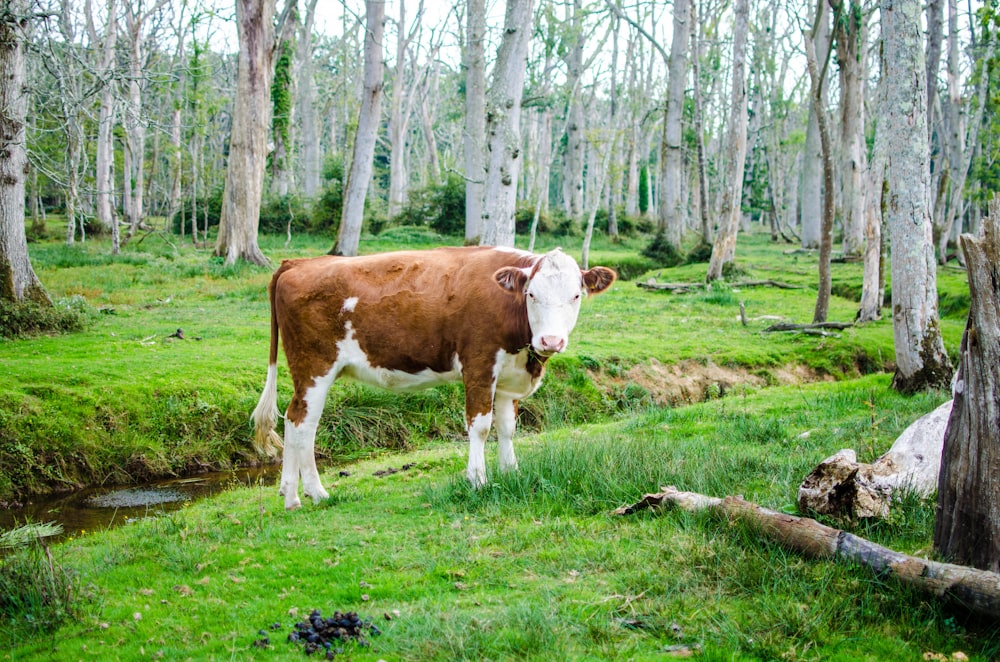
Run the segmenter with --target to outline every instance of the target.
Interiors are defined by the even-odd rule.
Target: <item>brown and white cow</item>
[[[476,488],[487,483],[484,446],[495,414],[497,423],[500,470],[517,468],[512,442],[516,419],[516,402],[538,389],[547,357],[564,350],[579,313],[582,295],[603,292],[616,280],[616,272],[603,266],[581,271],[574,259],[559,250],[540,255],[512,249],[480,247],[447,248],[419,251],[403,251],[359,257],[328,256],[284,261],[270,280],[271,334],[269,365],[265,387],[253,416],[257,451],[274,456],[283,443],[275,431],[278,339],[280,331],[295,391],[286,412],[282,474],[279,493],[285,496],[285,508],[299,507],[298,482],[301,475],[305,494],[318,502],[328,496],[320,481],[314,458],[314,437],[330,386],[340,376],[398,391],[413,390],[461,380],[465,386],[466,418],[470,447],[467,477]]]

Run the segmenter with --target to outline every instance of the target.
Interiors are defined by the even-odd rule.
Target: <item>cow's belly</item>
[[[349,378],[367,384],[398,392],[415,391],[462,380],[461,365],[455,356],[451,370],[441,372],[426,368],[417,372],[398,370],[373,365],[356,340],[353,329],[348,325],[348,335],[338,343],[338,358],[334,369],[335,377]]]
[[[536,377],[532,376],[527,369],[527,364],[529,357],[527,349],[516,354],[510,354],[500,349],[497,356],[497,383],[496,390],[497,394],[519,400],[531,395],[541,385],[541,373]]]

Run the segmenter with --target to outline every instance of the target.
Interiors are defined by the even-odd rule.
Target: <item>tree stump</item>
[[[981,240],[967,233],[959,239],[966,258],[971,303],[968,320],[961,343],[959,365],[954,387],[954,405],[945,434],[938,490],[938,500],[934,542],[939,554],[950,561],[994,572],[1000,571],[1000,438],[997,433],[1000,428],[1000,309],[1000,196],[995,196],[990,203],[989,216],[984,222],[984,236]]]

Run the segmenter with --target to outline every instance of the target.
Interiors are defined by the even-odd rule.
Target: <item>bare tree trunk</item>
[[[982,239],[966,234],[960,240],[966,259],[970,292],[970,309],[966,328],[962,338],[952,413],[945,435],[939,481],[934,544],[940,554],[951,561],[994,572],[1000,572],[1000,440],[995,432],[1000,428],[1000,379],[996,368],[1000,363],[1000,194],[995,194],[990,203],[989,215],[984,224],[985,235]]]
[[[372,173],[375,146],[380,120],[384,81],[383,76],[382,54],[385,4],[384,0],[366,0],[366,24],[364,58],[365,62],[364,89],[350,171],[345,189],[343,209],[337,240],[330,253],[351,256],[358,254],[365,202]]]
[[[885,128],[888,160],[886,175],[890,188],[886,213],[892,251],[892,301],[896,364],[893,386],[904,394],[930,388],[948,388],[952,374],[952,369],[943,345],[937,311],[936,268],[930,216],[929,163],[926,123],[926,96],[920,15],[921,8],[918,0],[883,0],[880,9],[882,28],[882,71],[886,81],[886,92],[879,110],[879,128]]]
[[[26,50],[32,18],[32,9],[27,0],[5,0],[0,25],[0,300],[17,302],[28,301],[51,305],[49,296],[34,272],[29,258],[25,228],[25,183],[28,164],[26,144],[27,85]]]
[[[682,211],[682,182],[684,178],[682,121],[687,58],[690,15],[690,4],[688,0],[674,0],[673,21],[673,34],[670,53],[669,74],[664,136],[665,148],[660,215],[667,242],[676,249],[680,249],[683,230],[684,215]]]
[[[728,149],[729,159],[720,214],[720,227],[715,239],[706,278],[708,282],[721,279],[723,265],[734,260],[737,235],[741,216],[741,206],[746,149],[747,114],[747,95],[745,70],[748,23],[748,0],[736,0],[734,6],[735,19],[734,30],[731,105],[728,129]]]
[[[112,174],[114,157],[113,137],[116,91],[113,75],[117,34],[117,13],[116,0],[107,0],[107,23],[105,27],[96,74],[101,83],[100,103],[98,119],[98,130],[95,161],[96,214],[98,222],[103,230],[116,233],[117,227],[113,207],[114,191]],[[99,40],[91,11],[90,0],[86,1],[88,27],[92,43],[97,44]],[[117,252],[117,242],[112,252]]]
[[[816,249],[820,247],[822,236],[822,213],[823,161],[819,121],[819,113],[825,112],[826,86],[824,81],[820,93],[824,103],[818,107],[814,96],[810,100],[805,143],[802,155],[802,165],[800,170],[799,199],[802,247],[808,249]],[[817,61],[826,61],[832,42],[828,20],[824,20],[819,23],[819,29],[813,39],[815,47]]]
[[[575,221],[581,218],[584,211],[584,189],[586,120],[580,84],[584,71],[583,57],[586,40],[583,28],[583,12],[581,0],[570,0],[565,3],[568,12],[573,12],[563,20],[567,27],[569,44],[565,47],[566,83],[568,94],[566,117],[566,143],[564,155],[563,180],[563,206],[569,218]]]
[[[223,256],[225,264],[230,265],[242,260],[264,266],[269,262],[260,250],[257,239],[263,187],[271,100],[270,93],[275,42],[274,29],[274,0],[236,0],[237,28],[240,46],[237,73],[237,89],[234,103],[229,153],[218,236],[214,252],[216,256]]]
[[[129,54],[127,96],[124,115],[125,141],[125,155],[123,173],[123,204],[128,225],[127,238],[132,237],[138,230],[142,222],[144,202],[144,178],[145,120],[143,109],[141,83],[143,79],[144,55],[143,41],[144,37],[143,30],[147,15],[142,12],[141,5],[135,9],[130,2],[125,2],[126,29],[129,37]]]
[[[399,9],[398,28],[395,63],[391,90],[389,123],[388,128],[390,175],[387,216],[390,220],[399,214],[406,202],[409,176],[408,167],[408,139],[410,116],[409,110],[410,104],[411,84],[406,81],[406,58],[407,50],[413,34],[419,27],[422,5],[418,8],[417,17],[411,33],[406,34],[406,0],[397,0]]]
[[[708,183],[706,174],[704,133],[702,117],[702,107],[700,69],[701,48],[700,27],[700,10],[693,0],[691,13],[696,19],[691,22],[692,38],[692,74],[694,115],[692,128],[695,133],[696,149],[698,192],[698,197],[701,225],[701,242],[707,245],[712,241],[708,204]]]
[[[832,247],[832,237],[835,209],[834,173],[831,136],[826,114],[822,109],[822,94],[827,63],[825,60],[821,71],[816,58],[814,38],[820,31],[820,26],[826,22],[823,17],[823,0],[817,2],[817,22],[811,34],[804,34],[807,63],[811,82],[811,97],[814,106],[821,110],[817,114],[817,120],[821,141],[823,181],[823,211],[821,227],[819,259],[819,278],[817,299],[814,311],[813,323],[821,323],[827,320],[832,281],[830,266]]]
[[[485,63],[484,44],[485,22],[485,0],[468,0],[467,33],[465,48],[465,127],[464,140],[465,186],[466,197],[465,206],[466,219],[465,244],[478,244],[482,230],[485,165],[485,132],[486,122],[485,99]]]
[[[307,199],[315,198],[320,192],[320,146],[317,132],[316,97],[316,88],[313,69],[312,44],[312,36],[317,0],[309,0],[299,38],[297,55],[298,65],[298,110],[301,126],[301,154],[302,192]]]
[[[866,148],[864,140],[864,96],[866,36],[866,17],[860,3],[854,0],[846,8],[844,0],[836,0],[832,5],[839,18],[835,23],[835,32],[837,60],[840,74],[840,172],[843,234],[842,249],[845,256],[857,256],[863,253],[864,225],[864,174],[866,170]]]
[[[499,49],[486,105],[487,168],[481,245],[510,246],[514,245],[516,196],[520,165],[520,117],[528,47],[532,23],[532,0],[507,0],[504,33]]]

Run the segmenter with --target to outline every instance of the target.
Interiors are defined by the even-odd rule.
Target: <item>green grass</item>
[[[740,494],[770,508],[788,508],[801,476],[825,456],[846,445],[884,449],[909,422],[941,401],[943,393],[904,398],[889,390],[887,375],[844,382],[787,387],[670,410],[654,410],[623,420],[532,435],[520,440],[520,472],[498,475],[480,492],[471,491],[463,478],[464,444],[440,444],[352,464],[345,479],[331,469],[323,481],[333,486],[329,502],[286,513],[273,487],[240,486],[178,512],[65,542],[55,549],[90,590],[77,603],[77,616],[53,633],[38,637],[8,622],[1,635],[13,659],[75,660],[85,653],[105,659],[284,659],[300,652],[284,641],[294,622],[313,609],[355,611],[375,621],[383,632],[370,647],[349,651],[351,659],[652,659],[675,644],[702,648],[701,659],[795,660],[920,659],[924,652],[962,652],[979,661],[1000,655],[1000,630],[913,590],[858,567],[805,559],[739,527],[703,514],[672,512],[616,517],[610,511],[666,484],[717,495]],[[932,529],[931,506],[910,500],[888,521],[862,529],[867,537],[907,553],[926,553]],[[270,650],[252,649],[258,631],[275,623]],[[381,478],[372,475],[378,469],[414,462],[415,468]]]
[[[361,612],[384,631],[368,648],[348,648],[349,659],[661,659],[670,646],[688,646],[706,660],[897,660],[962,651],[977,661],[1000,657],[1000,631],[956,608],[857,567],[812,561],[710,516],[674,512],[615,518],[610,511],[666,484],[716,496],[739,494],[771,509],[794,511],[798,483],[818,462],[841,448],[854,448],[867,462],[882,454],[907,425],[947,397],[941,392],[902,398],[889,387],[893,356],[889,319],[823,337],[765,333],[773,321],[810,322],[815,301],[816,254],[787,254],[764,235],[742,235],[737,251],[741,279],[774,279],[805,286],[795,291],[721,284],[687,294],[648,293],[624,277],[607,293],[586,302],[567,354],[553,359],[540,392],[522,402],[517,473],[497,475],[494,446],[489,447],[490,485],[474,492],[466,484],[460,386],[402,396],[346,383],[334,387],[317,441],[323,454],[341,460],[322,476],[332,495],[326,503],[286,513],[273,487],[241,486],[178,511],[54,545],[52,566],[71,586],[72,606],[60,602],[44,628],[27,608],[15,607],[0,626],[0,659],[286,659],[303,653],[284,641],[294,622],[314,609]],[[9,378],[0,382],[0,499],[79,484],[127,482],[204,467],[251,463],[248,418],[264,381],[268,341],[267,268],[223,265],[206,251],[152,234],[113,258],[101,241],[68,248],[55,243],[31,244],[33,265],[54,298],[84,297],[95,312],[87,329],[70,335],[0,340],[0,362]],[[859,526],[855,532],[902,552],[930,555],[934,505],[908,498],[883,522]],[[705,264],[650,270],[638,253],[648,240],[636,237],[617,244],[596,236],[590,263],[622,267],[633,279],[701,282]],[[946,347],[956,354],[969,297],[962,274],[944,269],[939,277]],[[417,228],[395,228],[362,242],[362,252],[461,243]],[[326,253],[332,240],[298,235],[286,249],[284,237],[262,237],[262,247],[271,260]],[[836,292],[860,289],[861,265],[833,264]],[[832,297],[830,320],[850,321],[857,307],[852,298]],[[559,246],[579,256],[579,239],[541,237],[539,251]],[[12,569],[13,585],[45,559],[35,557]],[[269,650],[251,646],[275,622]],[[410,463],[416,467],[381,478],[374,471]],[[283,369],[278,382],[282,407],[291,387]],[[791,375],[822,382],[781,386]],[[661,406],[706,399],[689,407]],[[168,338],[182,327],[186,340]]]

